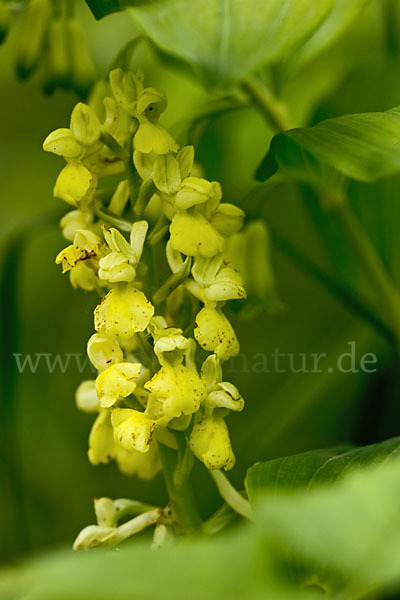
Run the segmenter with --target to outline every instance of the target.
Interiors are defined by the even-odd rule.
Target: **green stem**
[[[177,452],[171,449],[159,442],[158,446],[167,490],[171,505],[176,515],[180,530],[185,534],[191,534],[197,532],[201,527],[201,521],[190,484],[189,479],[181,477],[175,477],[177,462]]]
[[[139,191],[138,186],[138,179],[136,170],[133,161],[133,156],[131,151],[128,157],[124,162],[125,175],[128,182],[129,189],[130,193],[130,200],[133,211],[135,215],[135,206]],[[133,143],[133,134],[128,143],[128,147],[132,149]]]
[[[109,134],[105,131],[102,131],[100,138],[103,143],[110,149],[117,158],[125,163],[129,160],[129,154],[117,141],[114,137]]]
[[[252,520],[252,510],[250,504],[232,485],[224,474],[219,470],[210,470],[209,472],[213,479],[221,496],[225,501],[233,510],[247,519]]]
[[[164,236],[167,232],[169,228],[169,223],[166,218],[164,214],[162,214],[156,223],[148,236],[148,243],[152,246],[156,245]]]
[[[295,126],[290,117],[286,105],[273,94],[273,92],[253,77],[249,77],[241,81],[242,89],[247,93],[254,103],[266,117],[271,126],[278,131],[284,131],[294,128]]]
[[[108,211],[102,206],[100,202],[96,202],[94,207],[94,211],[97,216],[104,221],[110,225],[115,227],[121,230],[121,231],[130,232],[133,224],[129,221],[116,216]]]
[[[150,369],[152,366],[152,362],[153,364],[154,357],[151,346],[150,345],[146,338],[145,334],[142,332],[138,332],[136,336],[136,338],[139,348],[142,352],[148,364],[147,365]]]
[[[155,193],[156,189],[151,179],[147,180],[147,181],[143,182],[140,188],[136,202],[134,208],[134,213],[136,218],[139,219],[143,216],[144,211],[147,205],[154,193]]]
[[[383,318],[387,320],[398,340],[400,340],[400,298],[399,293],[386,270],[372,243],[352,212],[347,202],[343,202],[334,206],[331,210],[331,216],[336,222],[346,237],[353,250],[366,277],[369,281],[372,289],[376,291],[379,296]]]
[[[155,306],[157,306],[163,302],[172,292],[174,290],[185,281],[187,280],[190,274],[192,263],[191,257],[187,257],[182,266],[177,272],[168,277],[168,278],[154,294],[152,299]]]

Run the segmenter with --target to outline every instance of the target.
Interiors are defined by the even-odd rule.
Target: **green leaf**
[[[277,134],[272,140],[269,151],[256,172],[256,179],[263,181],[270,177],[279,170],[297,180],[326,185],[328,180],[337,181],[344,177],[367,183],[373,182],[386,176],[400,172],[400,106],[384,112],[368,113],[342,116],[324,121],[311,128],[300,128]]]
[[[352,25],[362,11],[370,0],[353,0],[350,2],[347,0],[336,0],[333,5],[331,10],[321,26],[315,32],[292,57],[287,68],[284,67],[286,75],[291,74],[298,70],[331,45],[346,32],[348,28]]]
[[[134,6],[138,6],[149,3],[157,1],[158,0],[86,0],[86,2],[93,14],[96,19],[98,20],[108,15],[113,13],[118,12],[128,7]]]
[[[202,600],[206,596],[208,600],[230,600],[234,598],[251,598],[255,600],[267,597],[277,600],[310,600],[310,595],[299,588],[292,587],[279,573],[275,573],[269,556],[265,554],[254,531],[249,527],[228,536],[224,534],[218,538],[206,538],[189,541],[181,540],[175,546],[155,551],[150,550],[150,542],[137,542],[116,552],[97,551],[73,556],[71,551],[45,556],[25,564],[17,570],[0,573],[0,600],[30,600],[118,600],[150,598],[154,600]]]
[[[349,446],[315,450],[276,459],[263,463],[257,463],[248,470],[246,484],[250,499],[253,503],[266,489],[288,489],[305,488],[309,490],[318,484],[336,482],[349,474],[364,467],[385,462],[389,459],[396,457],[400,454],[400,437],[396,437],[377,444],[350,449]]]
[[[345,479],[336,486],[317,488],[312,491],[283,492],[268,495],[259,504],[258,525],[262,527],[267,544],[281,550],[290,549],[290,556],[316,573],[318,580],[328,582],[332,580],[337,584],[342,580],[342,588],[334,598],[383,598],[382,590],[391,586],[399,587],[400,573],[398,557],[400,550],[400,505],[398,500],[400,492],[400,460],[395,460],[384,466],[368,468]]]
[[[89,7],[96,19],[100,19],[112,13],[122,10],[122,6],[121,5],[120,0],[100,0],[102,1],[94,0],[86,0]]]
[[[229,86],[233,82],[241,79],[261,66],[283,57],[303,39],[315,30],[328,13],[332,5],[332,0],[289,0],[283,4],[280,0],[253,0],[249,2],[241,0],[191,0],[189,11],[187,0],[167,0],[132,9],[132,14],[149,38],[163,51],[186,61],[197,71],[204,76],[208,84],[221,88]]]

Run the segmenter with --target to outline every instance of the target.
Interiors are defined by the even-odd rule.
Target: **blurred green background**
[[[9,271],[3,285],[1,455],[0,521],[1,559],[7,561],[36,550],[71,543],[79,530],[94,521],[92,499],[99,496],[130,497],[152,502],[166,497],[161,476],[149,483],[121,476],[114,464],[95,468],[86,461],[87,438],[93,418],[75,410],[74,391],[82,379],[93,377],[88,365],[81,374],[73,359],[64,375],[57,366],[51,374],[42,359],[35,373],[16,374],[13,353],[32,354],[85,354],[87,340],[93,329],[92,311],[98,299],[93,293],[74,292],[53,259],[64,245],[55,217],[65,209],[51,194],[62,161],[41,151],[41,142],[54,128],[66,126],[77,97],[59,92],[49,98],[39,91],[40,73],[24,85],[16,81],[12,67],[17,33],[14,27],[1,51],[0,93],[0,213],[1,259],[6,262],[11,236],[22,230],[17,242],[16,262],[7,261]],[[286,310],[277,315],[263,315],[247,322],[231,311],[244,356],[227,367],[227,375],[239,388],[247,403],[244,413],[228,418],[237,464],[229,477],[240,488],[247,468],[256,461],[344,442],[368,444],[400,433],[399,382],[393,350],[362,318],[347,309],[293,259],[273,244],[272,257],[279,294]],[[241,108],[209,121],[197,143],[197,156],[209,178],[221,180],[226,201],[257,208],[270,226],[323,270],[365,289],[364,279],[353,263],[345,242],[320,212],[309,191],[282,184],[272,189],[253,182],[252,173],[267,149],[272,133],[254,108]],[[298,124],[311,124],[327,117],[348,113],[381,110],[400,104],[400,39],[397,22],[385,20],[381,1],[372,2],[344,37],[280,88]],[[352,204],[394,278],[400,283],[399,201],[400,177],[369,186],[354,184],[350,189]],[[186,118],[209,99],[198,83],[167,65],[159,65],[150,50],[139,49],[132,64],[143,67],[148,84],[165,89],[169,102],[164,122],[179,134]],[[270,357],[276,348],[283,353],[327,353],[326,365],[334,366],[338,356],[348,351],[350,340],[355,342],[357,361],[368,351],[377,355],[377,372],[372,375],[361,373],[296,373],[259,372],[256,354],[263,353]],[[80,15],[99,74],[105,75],[115,55],[134,33],[134,26],[128,15],[118,14],[96,23],[83,2]],[[201,512],[207,517],[218,505],[217,493],[204,468],[195,465],[195,491],[202,498]],[[41,226],[34,219],[50,212],[54,222]],[[331,244],[324,246],[319,235],[322,231]],[[275,65],[277,80],[285,65]]]

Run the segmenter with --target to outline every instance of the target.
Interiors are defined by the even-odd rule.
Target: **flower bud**
[[[109,212],[110,212],[117,216],[121,216],[123,213],[128,202],[130,193],[129,189],[129,185],[127,180],[122,180],[118,185],[112,197],[108,207]]]
[[[191,214],[187,212],[177,213],[173,219],[170,227],[171,243],[172,248],[188,256],[201,256],[212,257],[221,252],[224,247],[224,239],[200,213]]]
[[[143,220],[144,221],[136,221],[132,226],[130,236],[130,243],[131,249],[133,253],[135,266],[138,264],[142,255],[144,245],[149,225],[147,221]]]
[[[50,133],[43,143],[43,150],[62,156],[67,159],[71,159],[78,158],[82,151],[82,147],[78,140],[75,138],[70,129],[64,128],[60,128]]]
[[[88,413],[93,413],[99,411],[99,400],[96,391],[96,385],[94,380],[89,380],[81,382],[78,387],[75,395],[77,408],[82,411]]]
[[[203,403],[204,407],[213,409],[216,408],[226,408],[235,411],[241,411],[244,407],[244,401],[236,387],[232,383],[222,381],[222,369],[218,358],[214,353],[204,361],[201,370],[201,375],[207,386],[208,393],[207,397]]]
[[[194,425],[189,442],[192,450],[196,457],[204,463],[207,468],[211,470],[224,468],[226,471],[234,467],[235,459],[231,446],[228,429],[223,418],[212,415],[208,417],[204,417],[201,421]]]
[[[130,244],[125,238],[117,229],[113,228],[103,230],[105,239],[110,249],[115,253],[120,253],[126,257],[128,261],[136,267],[140,260],[142,253],[146,235],[148,229],[148,225],[147,221],[137,221],[131,226]]]
[[[196,259],[192,268],[192,274],[194,279],[199,285],[203,287],[207,287],[214,282],[216,278],[219,271],[224,263],[222,252],[210,258],[198,256]]]
[[[96,71],[89,54],[87,48],[82,27],[77,19],[69,17],[66,21],[66,29],[67,43],[70,55],[72,83],[74,89],[81,97],[86,97],[91,86],[96,79]]]
[[[149,447],[156,423],[144,413],[128,408],[115,408],[112,412],[111,419],[114,431],[114,438],[117,444],[121,445],[125,450],[129,451],[136,450],[143,453],[149,452]]]
[[[71,116],[70,129],[76,140],[85,146],[90,146],[94,144],[99,140],[101,131],[101,126],[98,118],[94,111],[87,105],[81,102],[74,107]]]
[[[175,328],[168,328],[178,332],[178,333],[172,333],[169,335],[165,335],[161,337],[155,342],[154,347],[154,351],[156,355],[160,357],[163,353],[167,353],[172,352],[175,350],[185,350],[188,344],[188,340],[181,334],[179,329],[175,330]]]
[[[167,105],[167,101],[164,92],[160,92],[152,88],[145,88],[140,94],[138,98],[137,105],[137,114],[141,115],[147,111],[146,116],[153,119],[157,119],[160,115],[166,109]]]
[[[72,206],[76,207],[90,200],[91,193],[95,188],[95,180],[92,174],[84,165],[79,162],[71,162],[64,167],[58,177],[54,189],[54,196],[63,200]]]
[[[176,158],[170,153],[159,156],[154,164],[153,181],[158,190],[167,194],[175,194],[180,186],[181,182],[180,166]]]
[[[222,369],[220,361],[216,355],[212,354],[206,358],[202,365],[201,370],[201,375],[203,379],[206,383],[208,392],[212,391],[215,387],[218,382],[222,380]]]
[[[221,235],[226,236],[232,235],[238,232],[242,228],[245,215],[244,211],[235,205],[227,203],[221,203],[213,213],[210,218],[210,221],[213,226]]]
[[[74,239],[74,244],[81,246],[94,255],[99,256],[104,249],[104,244],[101,238],[95,233],[89,229],[81,229],[76,232]]]
[[[154,153],[143,153],[135,150],[133,154],[133,161],[136,169],[141,178],[145,181],[153,177],[154,166],[158,156]]]
[[[78,230],[86,229],[92,224],[93,220],[93,214],[89,211],[74,210],[67,213],[62,217],[60,221],[60,225],[62,229],[63,236],[69,241],[73,241]]]
[[[10,10],[8,6],[4,0],[0,0],[0,46],[4,42],[7,36],[11,21],[11,14]]]
[[[61,18],[51,20],[47,29],[46,42],[46,51],[44,55],[44,72],[43,91],[47,94],[51,94],[59,87],[66,89],[70,89],[71,77],[71,72],[69,56],[66,37],[65,20]]]
[[[203,290],[204,299],[208,302],[222,302],[233,299],[240,299],[246,297],[246,291],[240,274],[231,267],[223,267],[218,273],[213,282]]]
[[[249,299],[255,307],[264,307],[268,312],[275,313],[282,309],[282,304],[279,299],[276,287],[275,276],[271,264],[269,235],[267,227],[263,221],[257,220],[249,223],[243,231],[231,237],[227,242],[227,254],[238,267],[244,279]]]
[[[264,304],[268,310],[275,312],[283,307],[279,299],[276,287],[275,276],[271,265],[269,233],[266,224],[260,220],[251,222],[247,228],[248,250],[248,257],[246,267],[246,279],[248,278],[252,295]]]
[[[96,333],[91,336],[87,345],[87,351],[90,361],[97,370],[103,371],[113,364],[119,363],[123,361],[123,353],[117,341],[105,335]]]
[[[111,365],[97,376],[96,383],[96,390],[101,407],[108,408],[114,405],[121,397],[125,398],[132,394],[136,387],[135,379],[139,377],[141,369],[141,364],[137,363],[123,362]]]
[[[103,232],[105,240],[111,251],[117,253],[121,253],[125,255],[129,258],[135,258],[130,245],[123,235],[115,228],[113,227],[109,229],[103,228]]]
[[[112,91],[117,102],[132,116],[136,116],[137,112],[136,111],[137,100],[139,95],[143,90],[143,85],[140,79],[131,72],[125,73],[119,68],[110,72],[109,79]]]
[[[240,274],[230,266],[227,266],[221,253],[212,258],[197,257],[194,265],[192,269],[192,274],[196,283],[202,288],[201,295],[201,299],[205,302],[219,302],[246,297],[246,292]]]
[[[206,306],[197,314],[195,323],[194,336],[201,347],[208,351],[214,352],[220,360],[226,360],[238,354],[240,347],[234,331],[230,323],[221,310]]]
[[[198,204],[203,204],[210,200],[218,202],[221,199],[222,195],[220,184],[216,182],[210,182],[205,179],[194,177],[188,177],[183,181],[175,199],[175,204],[178,209],[184,210]]]
[[[102,330],[108,335],[116,338],[122,341],[127,341],[136,333],[145,330],[149,323],[154,313],[154,307],[141,291],[134,287],[133,284],[121,284],[111,289],[94,310],[96,332]]]
[[[189,176],[191,171],[193,167],[194,157],[194,146],[185,146],[179,150],[176,156],[177,162],[178,160],[180,171],[182,181]]]
[[[88,456],[90,463],[96,466],[102,463],[108,463],[115,458],[117,450],[114,438],[113,429],[111,423],[111,417],[109,409],[101,409],[92,427],[89,437],[89,445]]]
[[[116,252],[112,252],[99,260],[99,271],[98,273],[99,279],[113,283],[120,282],[131,282],[135,280],[136,272],[135,268],[129,264],[129,260],[124,254]]]
[[[106,113],[106,118],[103,125],[104,131],[110,135],[124,148],[129,137],[129,131],[131,122],[131,118],[129,115],[115,99],[107,96],[104,100],[104,105]]]
[[[44,35],[50,14],[51,8],[49,0],[31,0],[28,4],[22,15],[18,39],[18,44],[16,62],[16,73],[19,79],[27,79],[34,71],[38,63],[42,52],[44,40]]]
[[[208,408],[226,408],[233,411],[241,411],[244,407],[244,401],[237,388],[229,382],[220,382],[216,384],[216,389],[208,394],[207,398],[204,403],[204,406]]]

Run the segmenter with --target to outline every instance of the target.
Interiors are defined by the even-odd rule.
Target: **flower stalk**
[[[213,479],[221,496],[234,511],[247,519],[252,520],[252,511],[249,503],[232,485],[224,474],[220,470],[210,471],[210,473]]]
[[[82,531],[75,544],[75,549],[117,544],[147,526],[157,525],[156,546],[171,527],[179,534],[200,533],[202,525],[190,483],[190,474],[194,460],[199,459],[209,470],[232,469],[235,460],[225,419],[229,413],[243,410],[244,400],[234,385],[223,380],[222,363],[239,352],[239,342],[223,308],[229,300],[245,298],[246,293],[242,278],[232,262],[228,242],[243,226],[244,212],[223,200],[220,184],[193,175],[194,151],[192,146],[180,147],[158,120],[167,105],[164,95],[153,88],[144,88],[142,76],[116,69],[110,73],[111,96],[104,97],[106,116],[103,124],[92,105],[80,103],[73,110],[69,127],[55,130],[45,140],[44,149],[64,157],[66,164],[56,182],[54,194],[74,207],[61,221],[63,234],[70,243],[56,258],[74,287],[99,292],[101,300],[94,310],[94,333],[88,341],[88,356],[98,373],[96,379],[84,382],[77,388],[77,408],[96,415],[89,437],[89,460],[94,465],[115,461],[123,474],[150,480],[162,469],[169,497],[169,508],[146,511],[120,526],[115,526],[117,504],[108,499],[103,502],[98,524]],[[120,179],[110,199],[101,198],[101,181],[109,176],[111,164]],[[243,505],[230,489],[230,498],[245,513]],[[207,352],[201,361],[196,354],[198,344]],[[172,273],[165,278],[165,264]]]

